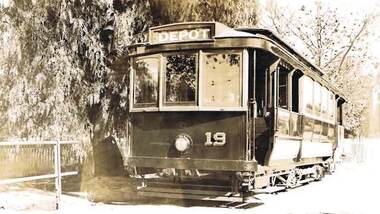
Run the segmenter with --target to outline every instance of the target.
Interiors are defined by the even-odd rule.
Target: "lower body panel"
[[[333,150],[333,145],[332,143],[322,142],[315,142],[303,141],[302,144],[301,154],[301,158],[323,157],[327,157],[332,156]]]
[[[256,171],[258,166],[256,161],[231,160],[226,160],[204,159],[194,159],[172,158],[148,157],[130,157],[123,163],[127,166],[145,167],[164,168],[189,169],[207,170],[222,171]]]

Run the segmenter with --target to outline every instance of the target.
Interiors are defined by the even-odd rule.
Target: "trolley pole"
[[[58,210],[60,205],[61,195],[61,169],[60,150],[60,143],[58,140],[54,146],[55,159],[55,180],[56,198],[56,210]]]

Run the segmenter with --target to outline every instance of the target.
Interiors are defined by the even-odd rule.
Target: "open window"
[[[292,77],[292,97],[292,106],[291,110],[294,112],[299,112],[300,94],[299,89],[300,79],[303,75],[303,73],[301,71],[297,70],[293,72]]]
[[[274,92],[272,86],[273,86],[274,76],[275,72],[274,72],[278,65],[279,59],[278,57],[270,53],[263,50],[258,49],[254,51],[256,53],[254,61],[255,65],[255,78],[254,76],[255,81],[254,85],[255,89],[255,97],[257,105],[257,116],[260,117],[266,116],[267,114],[273,106],[272,97]]]
[[[163,97],[164,101],[164,105],[197,105],[198,76],[197,61],[197,53],[174,53],[176,54],[165,55],[163,59],[164,63],[164,95]]]
[[[322,129],[322,122],[320,120],[316,119],[314,121],[314,126],[313,141],[316,142],[320,142],[320,140]]]
[[[338,125],[343,125],[343,112],[342,107],[343,109],[343,104],[344,100],[343,102],[339,97],[337,101],[336,104],[337,102],[336,113],[337,121]]]
[[[289,71],[283,67],[281,65],[278,70],[279,74],[278,75],[278,107],[280,107],[284,109],[288,109],[289,104],[288,101],[288,89],[289,85],[288,81]]]

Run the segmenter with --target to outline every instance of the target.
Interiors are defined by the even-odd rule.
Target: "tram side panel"
[[[332,157],[336,142],[335,135],[336,137],[336,121],[335,123],[336,108],[335,95],[325,87],[308,76],[303,76],[300,80],[300,110],[303,115],[303,137],[300,156],[302,160],[313,158],[327,158]]]
[[[305,74],[298,81],[298,89],[296,94],[292,94],[292,97],[298,96],[297,102],[298,108],[292,108],[300,112],[295,112],[280,107],[276,107],[272,117],[260,117],[256,118],[256,143],[256,151],[255,156],[257,161],[262,165],[278,167],[291,164],[308,164],[319,163],[332,156],[336,145],[336,132],[335,113],[336,103],[334,99],[335,95],[325,87],[312,79]],[[262,63],[258,65],[257,81],[263,82],[264,78],[260,78],[260,71],[264,72],[270,70],[270,65],[263,66]],[[271,96],[278,96],[270,91],[271,86],[269,84],[265,88]],[[274,127],[270,126],[266,119],[273,121]],[[256,93],[256,98],[260,103],[260,94]]]
[[[299,160],[299,154],[301,149],[302,139],[302,116],[297,113],[291,112],[285,109],[277,108],[275,112],[275,121],[276,119],[271,151],[268,157],[267,164],[270,166],[278,167],[297,163]]]

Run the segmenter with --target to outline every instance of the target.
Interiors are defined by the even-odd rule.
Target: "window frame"
[[[322,84],[321,84],[317,81],[313,80],[313,115],[314,115],[318,118],[319,118],[323,115],[321,115],[322,99]]]
[[[326,120],[328,120],[329,116],[329,106],[328,108],[329,96],[328,89],[324,86],[322,84],[321,91],[321,117],[325,119]]]
[[[140,56],[133,58],[130,62],[132,66],[131,68],[130,77],[129,82],[130,80],[130,102],[129,100],[130,106],[130,111],[156,111],[159,109],[160,89],[160,84],[161,62],[161,55],[159,54],[154,54],[152,55],[148,55]],[[157,68],[158,68],[157,74],[158,72],[157,83],[157,100],[155,104],[151,103],[135,103],[135,81],[134,81],[136,69],[136,61],[143,59],[147,59],[150,58],[154,58],[158,60],[158,64]]]
[[[193,107],[197,107],[199,102],[199,56],[199,51],[178,51],[174,52],[167,52],[161,53],[161,71],[159,76],[160,76],[161,83],[159,87],[161,92],[159,107],[160,110],[170,110],[173,106],[176,110],[176,108],[193,109],[197,109]],[[177,55],[186,54],[191,55],[195,55],[195,69],[196,75],[195,73],[196,78],[195,80],[196,84],[195,95],[195,100],[193,101],[179,102],[175,102],[171,103],[166,101],[166,68],[165,68],[167,60],[165,58],[168,56],[173,55]]]
[[[198,97],[199,102],[198,106],[200,111],[245,111],[249,108],[243,104],[247,103],[248,91],[248,61],[249,61],[247,49],[237,48],[230,48],[228,49],[211,49],[201,50],[199,62],[199,99]],[[211,53],[215,54],[216,53],[226,53],[229,51],[231,53],[235,53],[239,54],[241,59],[240,64],[240,94],[241,98],[240,101],[239,106],[229,107],[217,107],[207,106],[203,105],[203,93],[204,75],[205,69],[203,65],[203,58],[206,54]]]
[[[289,101],[291,95],[289,81],[289,76],[292,71],[293,70],[288,70],[288,69],[281,65],[279,65],[277,71],[277,88],[276,86],[277,92],[277,98],[276,96],[277,102],[277,107],[279,107],[283,109],[289,110],[289,109],[291,105]],[[280,103],[280,91],[285,93],[285,99],[282,100],[286,102],[286,106],[281,106]],[[284,89],[281,90],[280,80],[281,82],[280,76],[281,76],[285,77],[285,89]]]
[[[130,88],[129,97],[129,112],[170,111],[240,111],[248,111],[248,83],[249,61],[248,50],[245,48],[236,48],[232,47],[230,48],[219,48],[175,51],[171,52],[167,51],[163,51],[159,53],[150,54],[137,56],[130,58],[131,71],[129,75],[129,84]],[[240,67],[241,71],[240,82],[240,91],[241,101],[238,107],[206,107],[201,105],[202,93],[202,78],[203,73],[202,58],[204,53],[217,53],[215,52],[225,53],[229,51],[240,54],[241,58]],[[171,55],[177,53],[179,54],[184,53],[196,53],[197,84],[196,95],[196,100],[193,105],[184,104],[180,105],[176,104],[170,105],[165,105],[164,102],[166,86],[165,77],[163,57],[166,55]],[[159,75],[158,80],[158,105],[153,107],[136,106],[134,98],[134,94],[135,86],[134,87],[135,70],[134,66],[137,59],[150,58],[154,58],[157,57],[159,62],[158,71]]]
[[[299,95],[300,99],[299,104],[299,111],[300,113],[314,118],[316,117],[314,114],[315,109],[314,106],[314,95],[315,97],[314,88],[314,84],[315,80],[309,76],[308,75],[304,75],[298,80],[302,82],[299,83]],[[307,89],[311,89],[311,95],[307,96],[309,95],[306,94],[306,87],[308,87]],[[308,108],[308,104],[310,104],[310,108]],[[310,103],[305,102],[307,101],[310,101]]]
[[[335,93],[329,88],[324,84],[317,81],[311,77],[310,76],[306,76],[302,81],[302,79],[305,75],[300,78],[299,88],[300,92],[299,95],[300,101],[299,105],[300,113],[310,118],[331,124],[335,125],[336,121],[336,101],[333,99],[332,101],[330,98],[331,95],[335,97]],[[312,101],[312,113],[308,112],[304,97],[305,95],[305,79],[310,79],[312,84],[312,96],[310,96]],[[320,88],[319,92],[320,92],[319,96],[320,102],[320,109],[319,114],[320,115],[316,114],[316,103],[314,102],[316,98],[315,87],[316,84],[318,84]],[[326,99],[326,98],[323,97],[323,90],[325,90],[327,95],[327,111],[326,114],[328,115],[323,115],[322,113],[323,99]],[[331,101],[334,107],[335,106],[332,113],[331,111],[330,107],[331,103],[330,104]],[[333,118],[333,120],[331,116],[330,118],[331,114],[332,114]]]

